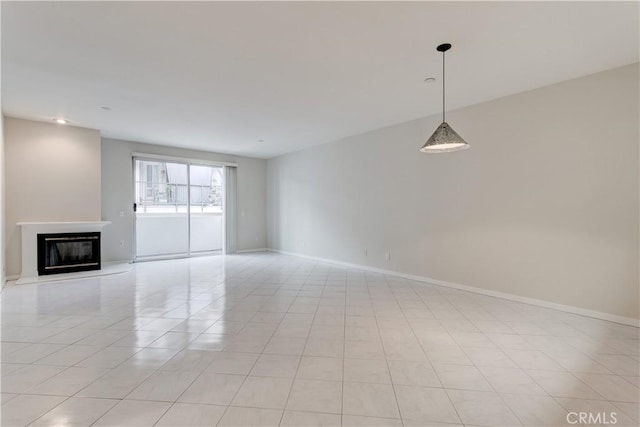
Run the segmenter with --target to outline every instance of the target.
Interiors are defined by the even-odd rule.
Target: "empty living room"
[[[308,426],[473,427],[640,426],[640,1],[4,1],[0,1],[0,393],[0,426],[38,426]]]

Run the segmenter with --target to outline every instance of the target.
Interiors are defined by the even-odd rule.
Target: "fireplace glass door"
[[[74,272],[92,270],[99,270],[101,266],[100,255],[100,240],[101,234],[98,232],[86,232],[84,233],[70,233],[38,234],[37,239],[38,261],[38,275],[44,275]]]

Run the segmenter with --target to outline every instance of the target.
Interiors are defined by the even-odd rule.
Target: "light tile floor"
[[[420,426],[434,425],[533,426],[576,425],[580,413],[591,412],[596,424],[639,425],[639,332],[636,328],[403,279],[268,253],[221,257],[210,257],[137,264],[129,274],[46,284],[6,287],[2,293],[2,425],[125,426],[233,425]]]

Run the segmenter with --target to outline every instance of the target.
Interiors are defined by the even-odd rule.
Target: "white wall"
[[[620,68],[450,112],[446,119],[472,145],[470,150],[439,155],[418,153],[419,147],[438,125],[440,117],[435,115],[268,160],[268,243],[271,248],[411,274],[638,319],[639,151],[638,64]]]
[[[6,280],[5,246],[5,231],[4,233],[5,225],[5,170],[4,147],[4,117],[0,112],[0,287],[1,289]]]
[[[238,163],[237,180],[237,212],[238,250],[266,248],[266,161],[262,159],[220,154],[133,142],[109,139],[102,139],[102,215],[103,219],[112,222],[104,231],[102,245],[103,261],[129,260],[133,258],[133,215],[132,152],[214,161]],[[120,211],[124,212],[124,216],[120,218]]]
[[[0,289],[4,286],[6,279],[5,239],[5,169],[4,146],[4,116],[0,110]],[[0,107],[2,104],[2,92],[0,89]],[[1,66],[0,69],[0,82],[2,81],[1,74]],[[1,8],[0,6],[0,23],[1,21]],[[1,40],[1,34],[0,37],[0,46],[2,45]]]
[[[100,184],[101,179],[100,142],[99,132],[94,130],[6,117],[4,124],[6,182],[5,191],[6,203],[5,232],[7,276],[14,276],[21,272],[21,229],[15,224],[20,221],[91,221],[100,220],[101,209]]]

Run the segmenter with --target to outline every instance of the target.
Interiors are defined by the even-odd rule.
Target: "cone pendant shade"
[[[471,146],[465,141],[444,121],[435,131],[431,136],[424,144],[419,151],[426,153],[437,153],[457,151],[469,148]]]
[[[449,125],[445,119],[445,114],[446,110],[445,105],[445,52],[451,48],[451,44],[446,43],[438,46],[436,50],[443,54],[443,74],[442,78],[443,86],[442,111],[442,122],[431,136],[423,145],[419,150],[424,153],[440,153],[457,151],[469,148],[471,146],[457,134]]]

